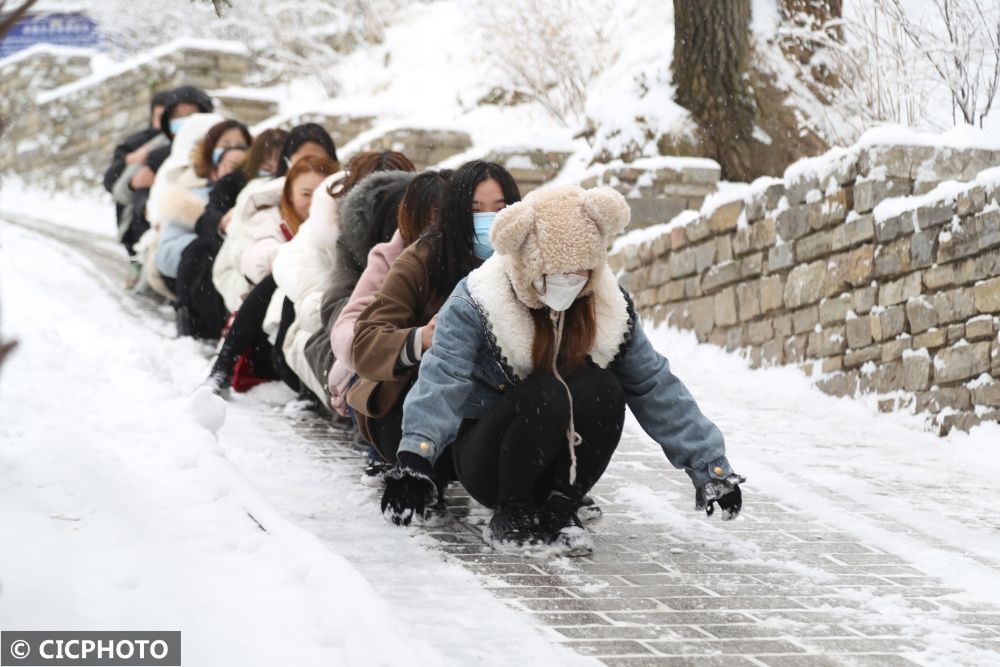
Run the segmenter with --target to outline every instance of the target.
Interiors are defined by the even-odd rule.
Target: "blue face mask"
[[[491,244],[489,236],[490,230],[497,215],[497,212],[477,212],[473,214],[474,231],[473,246],[473,252],[476,257],[484,260],[493,255],[494,250]]]
[[[170,120],[169,126],[172,135],[176,137],[187,120],[187,117],[183,117]]]
[[[217,167],[226,149],[218,147],[213,149],[212,158],[212,164]]]

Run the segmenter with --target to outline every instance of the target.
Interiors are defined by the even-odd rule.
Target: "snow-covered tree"
[[[902,32],[920,53],[940,82],[947,87],[951,95],[954,113],[970,125],[981,124],[995,102],[1000,84],[1000,5],[994,0],[929,0],[933,10],[923,15],[912,11],[902,0],[887,0],[887,12],[898,24]]]
[[[111,0],[95,4],[91,11],[114,46],[121,51],[131,53],[152,47],[176,35],[235,40],[249,47],[251,84],[268,85],[292,78],[310,77],[320,82],[329,95],[336,94],[338,86],[331,67],[347,52],[362,44],[382,41],[384,29],[382,16],[402,4],[404,0],[200,0],[194,3],[164,2],[157,0]]]
[[[515,92],[525,95],[542,105],[553,117],[570,126],[578,124],[585,107],[590,86],[606,67],[617,58],[615,35],[619,25],[617,14],[619,4],[611,0],[483,0],[472,5],[483,43],[483,59],[496,66],[509,80]]]

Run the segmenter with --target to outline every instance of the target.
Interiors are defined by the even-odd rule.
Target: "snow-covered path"
[[[914,417],[880,415],[867,402],[824,397],[792,368],[749,372],[742,360],[665,329],[653,337],[727,436],[732,462],[748,476],[745,517],[726,525],[693,512],[691,487],[683,475],[667,469],[657,448],[634,429],[595,492],[607,515],[595,529],[598,551],[591,560],[535,562],[486,554],[476,533],[482,512],[434,536],[398,530],[378,519],[372,492],[357,485],[358,457],[321,424],[282,413],[290,394],[270,386],[236,398],[225,409],[225,423],[214,437],[221,405],[189,398],[206,365],[203,346],[171,338],[170,324],[119,295],[114,281],[74,250],[4,223],[2,274],[4,333],[22,338],[24,346],[3,372],[0,418],[0,524],[10,533],[30,536],[0,551],[0,625],[8,627],[184,629],[186,664],[350,664],[477,663],[568,664],[574,654],[545,642],[531,622],[547,623],[552,637],[609,664],[899,664],[992,665],[1000,648],[1000,523],[989,503],[1000,468],[1000,429],[994,426],[943,440],[921,431]]]
[[[525,664],[566,663],[574,654],[546,642],[528,620],[486,593],[472,575],[377,518],[355,481],[319,465],[304,451],[282,451],[281,433],[267,428],[269,398],[288,402],[286,393],[267,388],[227,409],[219,398],[190,394],[206,370],[205,346],[171,338],[169,323],[138,308],[124,311],[114,282],[73,249],[5,223],[2,232],[4,334],[21,339],[18,351],[4,370],[0,412],[0,526],[8,538],[0,552],[0,626],[9,629],[182,629],[185,665],[504,664],[512,658]]]

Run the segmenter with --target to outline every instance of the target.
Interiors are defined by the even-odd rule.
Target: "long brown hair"
[[[283,145],[287,138],[288,132],[282,129],[273,128],[263,131],[252,143],[247,158],[242,168],[244,175],[248,181],[257,178],[261,168],[270,158],[279,154]]]
[[[570,373],[580,368],[585,362],[595,342],[597,333],[596,316],[593,295],[587,295],[576,300],[564,315],[563,336],[557,364],[561,372]],[[553,348],[555,340],[555,331],[547,308],[530,310],[534,325],[535,333],[532,348],[532,360],[535,373],[551,374]]]
[[[451,174],[450,169],[440,171],[425,171],[414,178],[407,187],[400,203],[397,221],[397,226],[405,247],[411,245],[428,229],[436,223],[445,186]]]
[[[316,173],[327,176],[337,173],[340,168],[338,163],[325,157],[315,156],[306,156],[297,161],[287,172],[280,202],[280,210],[282,219],[289,227],[293,234],[297,233],[299,227],[305,220],[295,211],[292,201],[294,183],[301,175],[309,173]]]
[[[213,169],[217,166],[213,160],[214,149],[221,136],[229,130],[236,129],[242,134],[245,146],[249,149],[253,142],[252,136],[245,125],[235,120],[224,120],[212,126],[206,134],[197,149],[193,163],[195,173],[202,178],[209,178]]]
[[[346,165],[347,178],[341,183],[330,184],[328,192],[330,196],[340,198],[345,197],[356,184],[371,174],[377,171],[393,171],[416,172],[416,167],[409,158],[398,151],[368,151],[353,156]],[[334,187],[340,187],[339,191],[334,191]]]

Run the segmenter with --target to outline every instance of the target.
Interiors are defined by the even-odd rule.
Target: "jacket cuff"
[[[404,345],[400,352],[399,363],[402,367],[407,368],[417,365],[422,357],[421,326],[410,330]]]
[[[408,436],[404,436],[397,452],[397,461],[404,454],[406,454],[427,460],[429,464],[433,465],[437,457],[436,446],[431,442],[412,435]]]
[[[712,480],[719,481],[723,480],[734,474],[732,467],[724,455],[712,461],[702,468],[696,469],[685,469],[696,488],[700,488]]]
[[[417,454],[407,451],[402,451],[397,454],[397,461],[400,468],[406,469],[423,476],[427,477],[431,477],[433,470],[433,465],[429,460]]]

